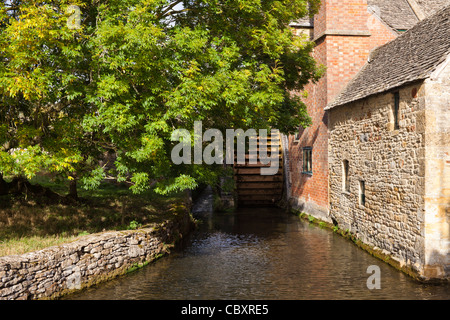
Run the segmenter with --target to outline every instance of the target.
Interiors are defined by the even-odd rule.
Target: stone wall
[[[449,252],[450,242],[450,120],[450,55],[443,64],[431,77],[425,81],[425,100],[426,110],[424,119],[425,131],[425,246],[425,267],[424,274],[429,277],[441,277],[450,274],[450,256]]]
[[[425,170],[425,129],[423,120],[425,115],[425,91],[423,83],[416,83],[399,89],[400,98],[399,129],[395,129],[393,116],[394,96],[392,92],[382,94],[332,109],[330,113],[329,167],[330,175],[330,214],[335,223],[343,230],[347,229],[359,239],[370,246],[380,249],[404,266],[411,268],[415,272],[423,275],[424,262]],[[348,173],[349,191],[344,189],[344,160],[348,161]],[[362,182],[364,183],[364,200],[361,200]]]
[[[144,265],[166,253],[180,239],[192,230],[193,223],[190,215],[180,213],[178,217],[153,228],[112,232],[107,232],[86,236],[77,241],[18,256],[12,256],[0,257],[0,299],[6,300],[56,298],[60,296],[124,274],[134,267]]]

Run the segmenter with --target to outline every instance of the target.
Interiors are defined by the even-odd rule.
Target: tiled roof
[[[338,96],[326,109],[328,109],[367,97],[371,95],[387,91],[411,82],[428,78],[431,74],[440,64],[444,62],[450,53],[450,5],[430,17],[423,20],[417,24],[411,29],[394,40],[375,50],[371,56],[370,60]]]
[[[410,2],[411,0],[368,0],[368,5],[373,13],[379,16],[388,26],[394,30],[407,30],[414,26],[420,20],[411,6]],[[440,9],[450,4],[450,0],[414,0],[415,1],[425,16],[431,15]],[[303,18],[293,22],[289,25],[299,27],[314,27],[314,19],[307,17]]]
[[[298,20],[291,23],[290,26],[305,27],[313,27],[314,25],[314,19],[309,17],[305,17],[303,18]]]
[[[419,20],[407,0],[368,0],[368,5],[372,10],[376,14],[390,27],[395,30],[407,30],[414,26]]]
[[[450,0],[416,0],[416,2],[420,5],[422,9],[427,15],[432,14],[438,11],[446,6],[450,5]]]

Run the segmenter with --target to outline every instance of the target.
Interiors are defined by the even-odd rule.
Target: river
[[[276,208],[247,208],[231,213],[215,213],[204,216],[199,229],[192,235],[183,248],[135,272],[64,298],[71,300],[225,300],[233,299],[250,300],[359,299],[420,299],[446,300],[450,299],[449,285],[430,285],[417,282],[396,269],[373,257],[347,240],[329,230],[318,227]],[[379,266],[379,289],[369,289],[367,283],[372,274],[367,272],[370,266]]]

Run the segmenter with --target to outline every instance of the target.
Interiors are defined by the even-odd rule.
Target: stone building
[[[313,125],[305,129],[301,128],[297,134],[288,138],[288,153],[289,157],[286,175],[288,179],[288,198],[291,206],[323,220],[330,221],[329,212],[328,137],[328,114],[325,110],[326,107],[361,69],[366,62],[372,50],[394,39],[433,12],[450,2],[449,0],[322,0],[320,11],[311,19],[305,19],[291,24],[298,34],[304,34],[317,44],[313,54],[318,63],[326,67],[326,74],[318,83],[309,85],[305,88],[308,96],[305,100]]]
[[[450,274],[449,236],[450,193],[450,5],[418,23],[396,39],[373,51],[368,61],[358,74],[326,109],[329,114],[329,150],[330,218],[343,229],[347,229],[364,243],[379,248],[394,259],[426,279],[445,278]]]

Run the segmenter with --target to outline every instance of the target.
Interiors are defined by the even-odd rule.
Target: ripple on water
[[[184,299],[281,299],[286,300],[309,299],[450,299],[449,286],[431,286],[418,283],[396,270],[371,256],[343,238],[326,229],[318,228],[276,209],[248,209],[231,214],[216,214],[206,217],[200,230],[193,235],[191,241],[184,250],[159,260],[136,272],[66,298],[71,299],[157,299],[163,300]],[[378,265],[381,270],[381,290],[368,290],[366,283],[368,278],[367,269],[369,265]]]

